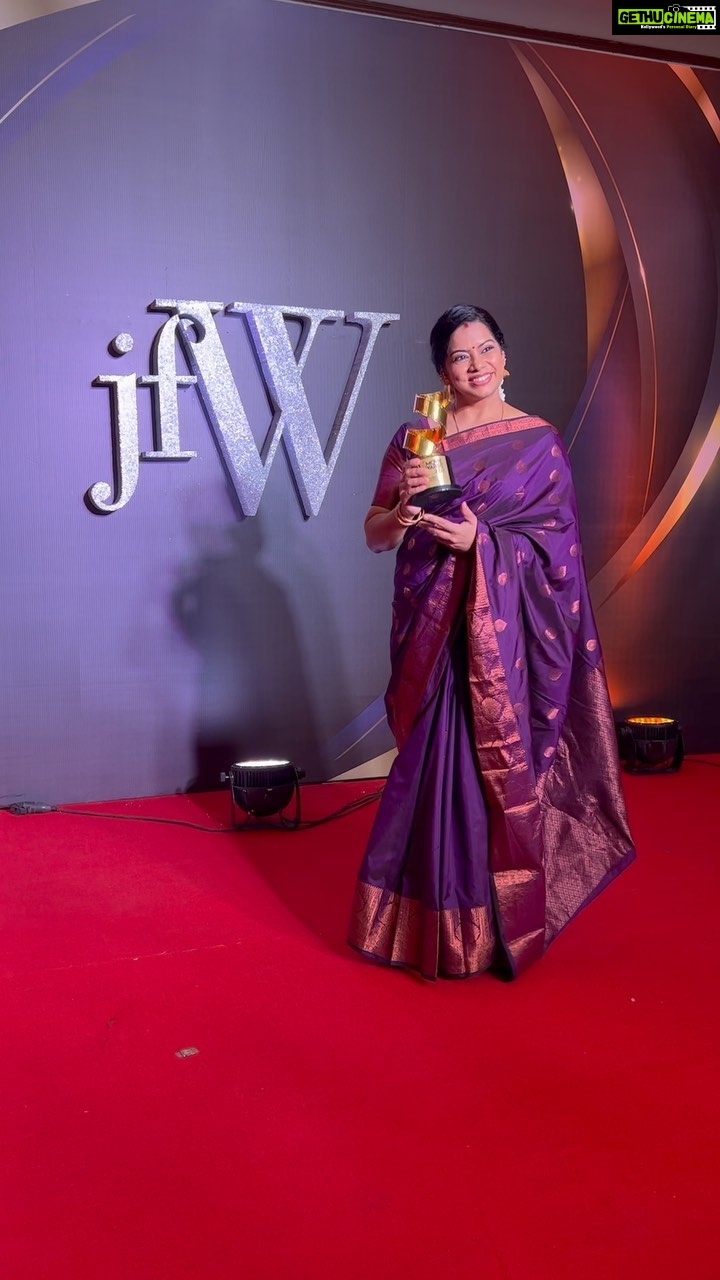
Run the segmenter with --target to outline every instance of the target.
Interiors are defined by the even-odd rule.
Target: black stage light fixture
[[[282,759],[250,759],[237,762],[231,766],[229,772],[220,774],[221,781],[230,783],[232,820],[236,826],[247,827],[268,825],[265,820],[277,816],[277,824],[286,829],[296,829],[300,823],[300,791],[299,782],[305,771],[297,769],[291,761]],[[283,812],[294,799],[295,803],[294,815],[289,818]]]
[[[675,719],[658,716],[631,716],[618,725],[618,743],[620,758],[627,771],[631,773],[665,773],[679,770],[684,758],[684,746],[681,727]]]

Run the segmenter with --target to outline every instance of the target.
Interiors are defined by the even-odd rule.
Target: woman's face
[[[460,325],[451,335],[443,371],[446,379],[454,392],[458,403],[475,403],[496,395],[502,382],[502,376],[505,365],[505,354],[484,323],[476,321]]]

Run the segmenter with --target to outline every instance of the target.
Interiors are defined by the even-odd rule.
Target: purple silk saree
[[[569,464],[557,431],[541,419],[527,416],[485,425],[450,437],[443,443],[464,498],[479,519],[474,552],[458,555],[441,548],[422,525],[409,529],[397,553],[391,644],[392,674],[386,696],[387,716],[399,750],[389,776],[358,879],[349,934],[350,945],[379,961],[412,967],[426,976],[468,976],[494,966],[515,976],[542,953],[568,921],[634,858],[620,785],[614,726],[583,566]],[[399,473],[405,459],[402,426],[385,455],[373,504],[390,508],[397,502]],[[458,505],[442,514],[459,518]]]

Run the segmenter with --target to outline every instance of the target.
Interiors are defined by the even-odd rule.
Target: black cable
[[[166,819],[148,816],[132,815],[124,815],[75,809],[69,807],[59,806],[53,810],[68,816],[88,816],[86,817],[145,823],[153,823],[165,825],[175,825],[209,833],[220,834],[233,833],[238,829],[234,827],[217,827],[213,828],[183,820],[175,819]]]
[[[237,833],[245,828],[234,825],[230,827],[210,827],[180,819],[169,819],[147,816],[100,812],[78,809],[66,806],[44,806],[41,812],[57,812],[72,816],[83,816],[133,822],[155,823],[165,825],[174,825],[213,834]],[[384,788],[365,796],[359,797],[320,819],[300,822],[299,826],[289,829],[306,830],[311,829],[341,818],[379,799]]]
[[[350,802],[337,811],[317,820],[301,821],[299,825],[298,829],[303,830],[314,828],[325,824],[354,811],[362,808],[380,798],[383,793],[384,786],[373,793]]]

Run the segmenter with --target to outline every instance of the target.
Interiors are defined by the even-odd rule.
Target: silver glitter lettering
[[[170,314],[153,341],[149,375],[100,375],[92,385],[110,386],[115,486],[99,481],[87,491],[86,501],[91,510],[105,515],[123,508],[136,490],[139,460],[167,461],[192,459],[197,453],[181,449],[177,389],[196,384],[217,448],[244,515],[256,515],[273,460],[281,438],[305,515],[317,515],[326,494],[380,330],[400,317],[396,313],[338,311],[235,302],[226,308],[229,315],[242,314],[275,412],[262,449],[258,449],[214,319],[224,306],[219,302],[156,299],[148,309]],[[323,451],[302,380],[306,360],[320,325],[342,320],[361,329],[358,345],[326,445]],[[154,449],[139,454],[137,386],[152,388]],[[120,334],[110,346],[112,354],[125,355],[134,347],[130,335]],[[301,320],[302,332],[294,352],[285,322],[288,318]],[[178,341],[193,373],[178,375],[176,360]]]
[[[137,484],[139,464],[138,445],[138,418],[136,384],[135,374],[123,375],[100,375],[94,381],[93,386],[108,386],[110,390],[111,417],[113,445],[114,487],[103,481],[92,484],[85,496],[87,505],[97,514],[109,514],[123,508],[133,495]]]
[[[191,322],[180,326],[178,330],[189,363],[197,379],[198,391],[229,479],[237,495],[243,514],[256,515],[279,439],[277,434],[267,440],[262,459],[259,453],[212,314],[222,309],[222,304],[183,300],[156,300],[152,305],[152,310],[175,311],[178,317]]]
[[[244,314],[275,412],[270,434],[272,451],[281,435],[290,464],[304,513],[310,517],[318,514],[339,455],[379,331],[385,325],[399,318],[397,314],[357,312],[347,317],[347,322],[361,326],[361,337],[330,433],[327,448],[323,452],[302,381],[302,373],[319,325],[345,318],[341,311],[270,306],[239,302],[235,302],[226,308],[228,312]],[[293,351],[285,322],[285,317],[300,319],[303,326],[297,358]]]
[[[178,315],[173,315],[163,325],[156,336],[152,348],[150,362],[151,374],[137,378],[138,385],[151,387],[153,400],[153,424],[156,448],[140,455],[142,460],[186,460],[197,456],[196,451],[184,451],[180,449],[177,389],[196,384],[197,378],[193,375],[178,375],[176,364],[176,332],[183,319]]]

